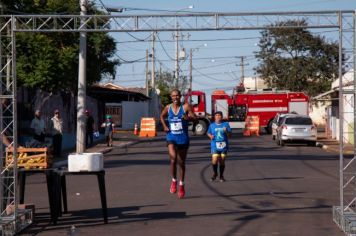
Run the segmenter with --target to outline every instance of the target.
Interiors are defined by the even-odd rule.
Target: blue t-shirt
[[[169,131],[166,136],[166,138],[168,142],[172,142],[178,145],[185,145],[189,144],[188,127],[188,121],[182,118],[186,113],[184,110],[183,104],[178,110],[175,114],[172,107],[172,105],[169,106],[168,115]]]
[[[211,152],[214,153],[215,151],[222,152],[227,152],[228,150],[228,141],[227,132],[228,133],[231,133],[231,129],[228,123],[229,122],[223,122],[219,124],[215,123],[211,123],[208,129],[207,133],[213,135],[214,137],[211,141]],[[224,128],[226,129],[227,133],[226,132],[225,133]]]

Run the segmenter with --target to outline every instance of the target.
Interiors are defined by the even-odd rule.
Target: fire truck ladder
[[[340,205],[333,208],[333,219],[347,234],[356,233],[356,187],[356,164],[355,157],[345,160],[344,155],[345,139],[346,135],[345,130],[351,130],[354,134],[356,113],[354,107],[355,86],[348,90],[344,86],[342,55],[347,56],[349,69],[355,68],[355,11],[314,11],[312,12],[279,12],[257,13],[203,13],[144,15],[16,15],[0,16],[0,76],[1,80],[0,99],[7,99],[7,105],[2,107],[0,121],[1,135],[6,135],[15,147],[17,146],[16,75],[16,32],[38,33],[65,32],[71,33],[76,32],[129,32],[186,31],[235,30],[260,30],[277,27],[277,23],[293,20],[304,20],[309,26],[300,25],[292,26],[313,29],[331,28],[339,30],[339,61],[340,95],[339,107],[340,127],[339,137],[341,141],[340,148]],[[18,232],[30,222],[22,220],[31,217],[29,212],[18,212],[17,207],[18,202],[16,186],[17,182],[17,154],[15,150],[12,162],[6,162],[5,148],[1,147],[0,152],[1,164],[0,168],[1,228],[2,235],[12,235]],[[353,114],[345,113],[343,107],[347,103],[351,103]],[[19,218],[20,213],[28,216]],[[291,28],[281,25],[277,28]],[[14,211],[9,211],[11,206]],[[356,79],[352,79],[355,84]]]

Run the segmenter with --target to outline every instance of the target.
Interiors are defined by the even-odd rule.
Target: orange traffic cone
[[[134,135],[138,135],[138,128],[137,123],[135,123],[134,128]]]

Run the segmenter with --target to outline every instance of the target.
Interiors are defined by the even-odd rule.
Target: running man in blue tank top
[[[225,181],[224,175],[225,165],[225,160],[228,150],[228,138],[231,134],[231,129],[228,122],[222,122],[222,111],[217,111],[214,115],[214,121],[216,122],[211,123],[208,129],[207,134],[211,141],[212,166],[213,170],[213,175],[210,180],[213,181],[217,178],[218,174],[218,163],[219,165],[219,174],[220,174],[219,178],[221,182]]]
[[[168,150],[170,158],[170,169],[172,177],[170,191],[172,194],[177,192],[177,165],[178,163],[180,178],[179,182],[178,197],[183,199],[185,195],[184,181],[185,173],[185,161],[187,156],[187,152],[189,147],[188,124],[190,119],[195,120],[195,115],[192,110],[190,105],[188,103],[182,104],[181,101],[181,94],[179,90],[175,89],[171,91],[172,104],[167,105],[163,110],[160,117],[161,122],[164,130],[167,134],[166,135]],[[168,118],[168,124],[167,126],[165,119]]]

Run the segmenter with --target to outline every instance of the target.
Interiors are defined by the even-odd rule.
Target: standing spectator
[[[31,126],[30,126],[33,131],[33,138],[38,141],[40,142],[44,142],[45,140],[45,123],[43,119],[41,117],[41,112],[40,110],[36,110],[35,112],[35,116],[33,120],[31,122]]]
[[[87,148],[92,146],[93,144],[93,135],[95,127],[94,124],[94,120],[89,110],[85,110],[86,118],[86,146]]]
[[[51,119],[51,124],[50,131],[52,135],[53,145],[53,156],[56,157],[61,157],[62,142],[63,128],[63,122],[61,118],[60,119],[60,114],[58,109],[57,108],[54,112],[54,116]]]
[[[112,117],[110,115],[106,115],[106,121],[100,126],[105,128],[105,134],[107,145],[108,146],[112,147],[113,138],[113,134],[114,124],[112,121]]]

